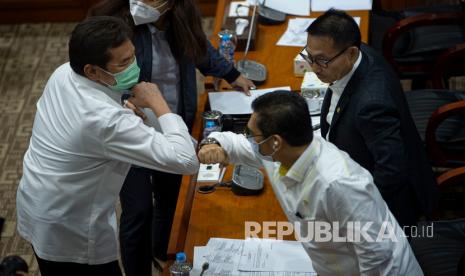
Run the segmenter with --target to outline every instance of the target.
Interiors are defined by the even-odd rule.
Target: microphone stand
[[[238,71],[242,73],[245,77],[252,81],[256,84],[262,84],[266,79],[267,72],[266,68],[263,64],[247,59],[246,58],[249,50],[251,37],[254,26],[257,6],[258,6],[258,1],[256,0],[254,5],[252,17],[250,25],[249,30],[245,52],[243,58],[236,63]]]

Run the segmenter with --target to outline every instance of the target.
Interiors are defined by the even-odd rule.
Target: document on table
[[[306,16],[310,15],[310,0],[290,0],[286,1],[280,0],[265,0],[264,5],[270,8],[283,12],[283,13],[295,15]]]
[[[205,271],[203,275],[234,276],[315,276],[313,269],[309,272],[281,271],[261,271],[257,270],[251,271],[243,271],[239,270],[241,259],[246,258],[243,252],[248,252],[248,254],[255,254],[251,250],[244,251],[246,245],[250,240],[227,239],[219,238],[211,238],[206,246],[196,247],[194,249],[194,256],[193,273],[199,274],[202,269],[202,265],[207,261],[210,267]],[[301,261],[304,259],[298,256],[290,255],[283,259],[293,259]],[[301,254],[302,252],[293,250],[295,251],[284,251],[287,254]],[[304,256],[308,256],[300,244],[296,242],[291,243],[296,243],[302,248]],[[277,260],[281,263],[283,251],[281,251],[281,257]],[[257,247],[253,244],[252,247],[246,247],[252,249]],[[311,262],[309,258],[307,257],[306,262]],[[258,243],[265,240],[258,240]],[[288,241],[284,241],[283,243],[288,243]],[[303,266],[301,263],[299,266]]]
[[[280,87],[254,90],[250,90],[251,96],[247,96],[242,92],[237,91],[219,92],[212,92],[208,93],[210,105],[212,110],[216,110],[221,112],[224,114],[233,114],[237,115],[242,114],[252,114],[251,104],[254,99],[264,94],[277,90],[286,90],[290,91],[292,89],[288,86],[286,87]]]
[[[207,246],[194,248],[194,269],[197,271],[201,271],[202,263],[209,262],[209,267],[207,271],[205,271],[204,275],[242,275],[237,269],[239,262],[244,240],[233,239],[211,238],[207,244]]]
[[[372,0],[349,0],[345,1],[337,0],[311,0],[311,11],[326,11],[331,8],[334,8],[344,10],[371,10],[372,8]]]
[[[278,46],[293,46],[304,47],[307,42],[307,34],[306,30],[311,23],[316,19],[313,18],[293,18],[288,21],[288,26],[286,31],[281,37],[277,43]]]
[[[259,239],[248,239],[244,244],[239,265],[239,271],[253,271],[296,272],[315,273],[310,259],[300,242]]]
[[[306,31],[308,27],[316,18],[295,18],[288,21],[288,28],[278,41],[277,44],[279,46],[287,46],[304,47],[307,42],[307,35],[308,35]],[[359,26],[360,24],[360,17],[354,17],[354,21],[355,20]]]

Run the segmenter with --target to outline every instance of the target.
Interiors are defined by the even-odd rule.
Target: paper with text
[[[231,239],[215,238],[211,238],[206,246],[194,247],[194,261],[192,275],[199,275],[202,270],[202,265],[207,261],[210,267],[204,272],[204,276],[212,275],[219,276],[315,276],[316,274],[312,272],[273,271],[241,271],[238,269],[240,260],[243,253],[243,249],[248,240]]]
[[[316,18],[293,18],[288,21],[288,26],[285,32],[278,41],[277,44],[279,46],[285,46],[304,47],[307,42],[307,29],[310,25]],[[360,27],[360,17],[354,17],[354,19]]]
[[[251,96],[247,96],[242,92],[237,91],[219,92],[212,92],[208,93],[210,106],[212,110],[216,110],[221,112],[224,114],[232,114],[236,115],[243,114],[252,114],[251,104],[254,99],[264,94],[277,90],[285,90],[289,91],[292,89],[288,86],[286,87],[280,87],[254,90],[250,90]]]
[[[244,244],[239,265],[239,270],[244,271],[293,272],[298,272],[315,273],[311,261],[301,243],[296,241],[284,241],[260,239],[248,239]]]

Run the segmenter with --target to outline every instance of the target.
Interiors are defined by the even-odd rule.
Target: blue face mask
[[[254,152],[257,157],[263,160],[271,162],[275,162],[274,161],[272,156],[276,153],[277,149],[274,148],[274,151],[269,155],[264,155],[260,153],[260,145],[264,143],[273,136],[269,136],[269,137],[265,139],[258,143],[254,140],[254,137],[247,137],[247,139],[251,145]]]

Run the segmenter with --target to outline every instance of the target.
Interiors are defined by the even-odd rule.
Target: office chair
[[[440,203],[435,209],[433,221],[419,223],[416,232],[417,236],[412,236],[410,244],[419,263],[425,275],[463,275],[465,250],[465,218],[449,220],[444,220],[445,206],[441,202],[449,200],[446,191],[450,187],[457,187],[462,188],[462,195],[465,187],[465,166],[445,172],[437,178],[438,187],[440,192]],[[458,203],[463,209],[463,204]],[[462,199],[456,198],[457,202]]]
[[[433,236],[418,236],[412,237],[410,244],[416,258],[422,269],[425,276],[455,275],[460,276],[464,274],[458,274],[460,267],[461,260],[465,253],[465,219],[456,219],[458,220],[438,221],[420,223],[417,228],[421,234],[426,233],[430,228]]]
[[[373,10],[370,17],[370,45],[384,55],[398,73],[401,79],[413,79],[412,85],[414,89],[421,89],[426,87],[426,83],[429,78],[437,57],[441,52],[457,44],[465,42],[465,17],[463,14],[465,11],[465,5],[456,4],[438,5],[408,8],[401,11],[387,11],[382,8],[381,0],[375,0],[373,4]]]
[[[421,138],[425,145],[431,164],[436,167],[444,167],[451,168],[465,165],[465,91],[436,90],[432,89],[426,89],[424,90],[416,90],[405,93],[406,98],[411,114]]]
[[[424,83],[428,80],[432,72],[438,56],[444,51],[458,44],[465,42],[465,13],[460,12],[446,13],[434,13],[413,15],[399,21],[387,31],[383,39],[382,51],[384,56],[398,73],[401,79],[413,79],[419,85],[424,88]],[[403,48],[395,46],[398,40],[403,44]]]
[[[462,43],[450,48],[441,54],[438,58],[432,74],[432,80],[433,88],[438,89],[449,89],[449,78],[456,76],[465,76],[465,43]]]
[[[455,167],[465,165],[465,100],[460,100],[462,101],[453,102],[440,107],[435,111],[433,113],[426,128],[425,139],[427,151],[429,156],[437,165]],[[455,131],[446,142],[442,142],[439,138],[439,128],[447,121],[457,120],[454,125]]]

